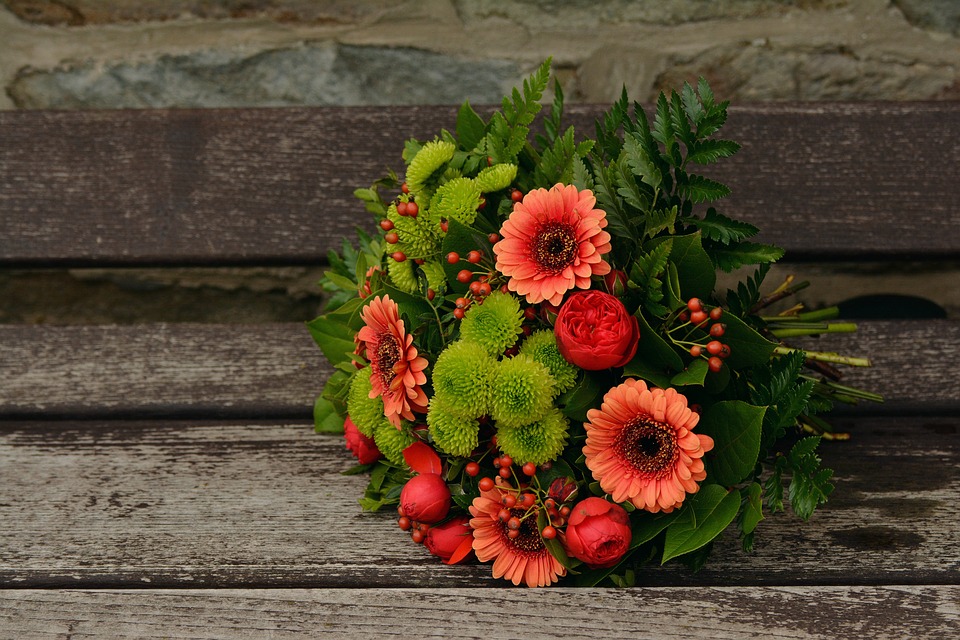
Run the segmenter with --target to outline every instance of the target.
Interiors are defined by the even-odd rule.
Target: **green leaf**
[[[808,520],[818,505],[826,502],[835,487],[829,481],[833,474],[832,470],[820,468],[820,459],[815,452],[821,437],[809,437],[800,440],[793,447],[788,455],[787,460],[792,472],[789,493],[790,502],[794,512],[802,519]]]
[[[741,529],[745,535],[753,532],[760,521],[764,519],[762,512],[762,487],[758,482],[754,482],[742,491],[742,499],[743,507],[741,515]]]
[[[662,376],[669,371],[678,372],[684,368],[684,362],[680,355],[655,331],[651,327],[641,312],[636,313],[640,331],[640,337],[637,353],[633,360],[627,364],[624,370],[624,377],[636,376],[663,387],[669,386],[670,375],[666,376],[667,384],[662,384],[656,380],[643,376],[657,371]]]
[[[748,223],[737,221],[717,212],[712,206],[707,211],[702,219],[698,218],[684,218],[683,221],[693,225],[700,230],[704,238],[727,245],[741,241],[758,233],[758,228]]]
[[[777,345],[773,342],[763,337],[733,313],[724,313],[722,321],[726,326],[723,342],[729,345],[731,353],[725,362],[735,369],[748,368],[767,363]]]
[[[678,185],[678,191],[681,196],[687,198],[695,203],[699,203],[718,200],[730,194],[730,189],[726,186],[719,182],[696,174],[689,174],[685,183]]]
[[[454,219],[449,219],[448,224],[448,230],[442,241],[441,255],[445,256],[454,251],[465,258],[471,250],[489,246],[487,235]],[[458,272],[464,268],[464,263],[450,264],[444,258],[441,263],[445,271],[447,281],[452,290],[458,293],[466,292],[469,286],[458,281],[456,277]]]
[[[315,429],[316,433],[342,433],[344,429],[344,421],[337,411],[333,403],[322,396],[318,396],[315,402],[313,413]]]
[[[759,453],[762,422],[766,407],[758,407],[739,400],[718,402],[706,408],[697,427],[697,432],[710,436],[715,442],[713,451],[709,454],[707,476],[712,481],[727,486],[738,484],[752,472],[756,466]]]
[[[707,360],[701,358],[697,358],[690,363],[687,368],[674,376],[670,382],[670,386],[688,386],[690,385],[703,386],[709,368]]]
[[[669,513],[660,513],[654,514],[644,511],[639,511],[637,516],[632,516],[632,535],[630,549],[633,549],[643,544],[652,540],[677,519],[678,514],[680,514],[682,510],[675,510]]]
[[[773,465],[772,472],[764,484],[764,497],[768,507],[772,513],[784,510],[783,499],[783,493],[782,475],[787,465],[786,457],[777,457]]]
[[[644,245],[644,249],[649,251],[659,243],[667,241],[672,241],[670,260],[676,265],[682,289],[681,293],[684,300],[694,297],[705,298],[710,297],[716,284],[716,273],[710,258],[702,246],[700,231],[691,234],[654,239]]]
[[[665,563],[673,558],[699,549],[717,537],[736,517],[740,505],[739,494],[735,492],[728,492],[724,487],[713,484],[706,484],[701,486],[697,494],[687,498],[687,502],[681,510],[687,517],[681,516],[667,527],[661,564]]]
[[[468,101],[464,101],[458,112],[456,127],[457,136],[462,147],[467,150],[472,150],[479,144],[486,134],[486,125],[482,118],[473,110]]]
[[[670,108],[665,95],[662,91],[658,98],[654,123],[651,131],[652,137],[664,145],[666,149],[668,159],[672,154],[672,150],[675,145],[675,134],[673,128]]]
[[[599,408],[600,400],[609,387],[600,384],[597,376],[588,371],[582,370],[581,374],[574,387],[562,394],[556,399],[555,404],[560,407],[564,415],[573,421],[585,422],[587,411],[592,408]]]
[[[699,122],[705,115],[705,111],[700,103],[692,86],[685,81],[682,90],[682,99],[684,110],[688,118],[695,124]]]
[[[700,140],[695,143],[690,150],[686,161],[703,165],[712,163],[722,158],[730,157],[739,151],[742,146],[731,140],[714,139]]]
[[[343,322],[338,319],[332,314],[326,314],[306,323],[309,331],[314,340],[320,348],[328,361],[335,364],[349,359],[355,348],[354,337],[356,332]]]
[[[642,181],[654,189],[658,189],[664,180],[659,168],[651,158],[647,152],[640,137],[635,134],[627,134],[624,138],[624,148],[628,165],[634,175],[640,177]]]
[[[714,247],[711,251],[711,255],[717,267],[726,272],[730,272],[746,265],[759,264],[775,262],[784,256],[784,249],[776,246],[750,242],[742,242],[725,247]]]

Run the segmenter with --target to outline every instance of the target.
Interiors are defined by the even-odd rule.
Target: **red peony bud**
[[[621,270],[612,270],[602,278],[608,293],[618,297],[622,296],[626,290],[627,276],[625,272]]]
[[[363,435],[352,421],[348,415],[344,424],[344,433],[347,449],[351,451],[358,460],[360,464],[369,464],[380,459],[382,456],[373,439]]]
[[[564,538],[564,545],[568,554],[583,561],[592,568],[607,568],[616,565],[629,549],[632,535],[628,513],[621,507],[598,497],[589,497],[574,506],[569,517]]]
[[[458,516],[447,522],[430,528],[427,533],[424,541],[424,545],[430,553],[440,558],[447,563],[461,546],[472,545],[473,535],[469,522],[470,518],[466,516]],[[452,562],[453,565],[464,561],[473,555],[471,550]]]
[[[555,323],[554,330],[559,351],[568,362],[587,370],[599,370],[626,365],[635,356],[640,336],[637,318],[629,314],[621,301],[612,295],[596,290],[572,293],[562,307]]]
[[[578,489],[577,484],[572,478],[557,478],[552,481],[548,489],[548,497],[554,499],[559,505],[575,497]]]
[[[445,482],[439,474],[428,473],[415,476],[404,485],[400,498],[400,504],[406,516],[415,521],[429,524],[438,522],[446,517],[451,505],[451,494]]]

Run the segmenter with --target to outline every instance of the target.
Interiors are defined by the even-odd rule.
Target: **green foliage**
[[[815,452],[821,437],[809,437],[800,440],[794,445],[786,459],[792,472],[789,488],[789,497],[791,506],[795,514],[805,520],[809,519],[816,507],[826,502],[835,487],[829,481],[833,474],[833,470],[821,468],[821,459]]]
[[[503,98],[501,111],[495,113],[489,124],[489,132],[486,137],[488,152],[495,162],[515,162],[529,135],[529,126],[541,109],[540,100],[549,80],[550,64],[551,60],[548,58],[535,73],[523,82],[523,91],[514,87],[511,96]]]
[[[753,275],[738,283],[737,291],[727,290],[726,303],[730,311],[739,316],[743,317],[749,314],[751,310],[761,298],[760,288],[770,268],[770,263],[759,264]]]
[[[732,486],[741,482],[755,469],[760,447],[763,417],[767,407],[752,405],[739,400],[720,401],[708,407],[701,417],[696,431],[711,436],[714,440],[714,449],[708,460],[708,468],[707,477],[722,485]]]
[[[663,291],[663,283],[660,277],[666,268],[672,247],[672,239],[668,239],[656,245],[647,253],[639,256],[633,266],[630,276],[629,285],[638,288],[641,295],[642,307],[655,316],[665,315],[669,310],[660,303],[664,296]]]
[[[661,564],[671,559],[697,550],[706,545],[719,535],[734,519],[739,511],[740,501],[738,492],[728,492],[724,487],[714,484],[702,484],[698,493],[688,497],[680,511],[680,515],[667,527]]]

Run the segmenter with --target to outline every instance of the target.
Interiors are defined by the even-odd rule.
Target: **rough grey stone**
[[[375,15],[398,4],[397,0],[325,0],[321,3],[314,0],[2,0],[1,4],[5,5],[22,20],[37,24],[78,26],[82,25],[169,20],[187,16],[209,19],[223,19],[257,17],[267,17],[278,21],[335,24],[352,23]]]
[[[772,100],[906,100],[942,98],[956,80],[957,69],[947,64],[937,66],[910,60],[866,58],[843,46],[813,47],[806,49],[782,49],[766,44],[746,44],[741,46],[715,48],[694,59],[676,61],[657,77],[649,98],[655,97],[656,92],[673,88],[702,76],[708,80],[716,93],[727,99],[743,101]]]
[[[911,23],[921,27],[933,29],[955,34],[960,34],[960,1],[956,0],[893,0],[893,4],[897,6]]]
[[[745,18],[782,13],[792,8],[819,9],[846,6],[850,0],[590,0],[455,0],[456,7],[465,23],[469,24],[492,18],[503,18],[538,31],[550,29],[577,30],[606,24],[645,23],[668,25],[722,18]]]
[[[202,51],[190,55],[166,56],[147,62],[122,62],[111,65],[88,63],[58,70],[23,70],[7,90],[19,108],[108,108],[326,105],[455,104],[469,98],[474,103],[499,102],[506,91],[524,77],[524,71],[514,62],[494,59],[471,60],[407,48],[343,46],[331,43],[313,43],[298,47],[266,51],[251,56],[223,51]]]

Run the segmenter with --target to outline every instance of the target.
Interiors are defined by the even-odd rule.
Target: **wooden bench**
[[[444,566],[402,535],[390,514],[362,514],[358,504],[366,479],[340,474],[351,465],[341,438],[313,434],[310,407],[330,370],[302,324],[94,326],[0,325],[0,638],[138,637],[243,638],[426,636],[564,635],[570,637],[956,637],[960,632],[960,387],[960,323],[955,319],[864,319],[857,334],[822,339],[820,347],[871,356],[874,368],[848,372],[846,381],[884,394],[887,402],[839,412],[833,422],[852,439],[822,444],[823,459],[836,473],[836,493],[808,524],[781,513],[760,524],[754,554],[742,554],[735,536],[724,536],[703,571],[651,566],[638,575],[639,588],[514,590],[491,578],[489,565]],[[350,194],[398,164],[403,141],[454,126],[455,108],[443,107],[75,112],[0,112],[0,265],[4,268],[278,265],[318,265],[357,224],[372,229],[372,221]],[[762,239],[786,247],[788,260],[812,262],[921,261],[960,259],[960,104],[754,104],[732,108],[726,135],[745,144],[740,154],[714,172],[734,189],[725,209],[763,228]],[[571,108],[570,122],[591,135],[595,107]]]

